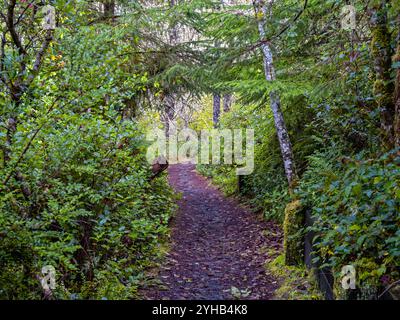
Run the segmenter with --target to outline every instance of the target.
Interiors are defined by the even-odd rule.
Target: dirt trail
[[[277,285],[276,279],[265,273],[264,262],[272,257],[267,253],[272,249],[278,250],[282,241],[279,228],[272,223],[261,221],[252,213],[240,206],[235,200],[226,198],[214,186],[210,186],[209,181],[197,174],[193,165],[187,164],[180,164],[169,167],[169,179],[171,184],[177,191],[182,193],[182,199],[178,202],[179,210],[173,222],[172,239],[172,247],[158,274],[157,278],[161,285],[144,289],[142,293],[146,299],[208,299],[212,300],[240,298],[245,299],[270,299]]]

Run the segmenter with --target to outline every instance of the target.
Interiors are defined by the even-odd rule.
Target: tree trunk
[[[223,97],[223,111],[225,112],[229,112],[231,107],[232,101],[232,95],[230,94],[225,94]]]
[[[278,93],[274,91],[270,91],[270,99],[271,107],[274,119],[275,126],[277,133],[278,139],[280,146],[285,171],[289,186],[290,189],[292,189],[297,178],[292,148],[288,132],[285,123],[283,115],[281,108],[280,98]]]
[[[16,11],[17,1],[13,0],[7,4],[6,16],[2,15],[7,27],[3,33],[1,47],[0,70],[2,73],[1,78],[7,87],[10,94],[10,98],[14,106],[14,111],[8,116],[7,125],[6,142],[3,147],[4,159],[4,166],[8,165],[12,155],[11,152],[13,141],[19,120],[18,113],[22,97],[28,92],[31,85],[39,73],[45,55],[53,38],[54,30],[47,30],[40,46],[36,40],[31,45],[38,48],[35,53],[36,58],[27,51],[27,45],[24,44],[24,39],[16,28]],[[18,51],[20,57],[16,60],[19,64],[19,70],[13,81],[7,81],[7,67],[4,63],[5,53],[7,43],[12,48]],[[14,167],[9,175],[9,178],[12,174],[18,182],[20,182],[23,194],[28,200],[31,195],[29,185],[24,182],[23,175],[19,172],[17,167]],[[28,73],[26,61],[30,59],[34,61],[32,67]],[[6,178],[4,187],[10,179]],[[7,32],[11,35],[9,38],[6,36]],[[15,65],[10,66],[14,70]],[[22,15],[17,19],[22,19]]]
[[[214,128],[217,128],[219,125],[220,112],[221,104],[220,100],[220,95],[216,93],[214,93],[213,96],[213,124]]]
[[[292,148],[288,132],[285,123],[281,108],[280,97],[277,91],[270,91],[270,102],[274,120],[275,127],[276,129],[284,166],[286,177],[288,181],[290,190],[292,189],[297,178]],[[267,81],[274,81],[276,78],[273,63],[273,55],[269,43],[265,41],[265,22],[267,14],[267,10],[265,2],[262,0],[253,0],[254,8],[258,25],[259,35],[262,42],[261,48],[263,56],[263,60],[265,77]]]
[[[394,137],[395,147],[400,147],[400,67],[398,66],[396,74],[395,85],[395,94],[394,99],[395,109],[394,132]],[[399,14],[397,19],[398,25],[397,48],[396,53],[393,59],[394,63],[400,63],[400,14]]]
[[[168,138],[172,132],[171,124],[173,120],[175,117],[175,100],[174,96],[170,93],[165,97],[164,114],[163,119],[164,117],[164,125],[166,137]]]
[[[292,191],[297,180],[297,176],[295,168],[294,158],[291,144],[281,108],[280,97],[277,91],[272,90],[269,95],[270,97],[270,104],[272,112],[283,161],[286,176],[289,186],[289,192]],[[298,244],[298,240],[293,238],[293,234],[298,234],[303,226],[302,222],[293,224],[293,216],[297,217],[301,215],[297,210],[293,214],[293,210],[298,208],[300,201],[296,200],[287,205],[285,210],[284,229],[284,248],[285,264],[290,265],[299,264],[301,259],[303,246]],[[263,61],[265,77],[267,81],[271,82],[276,79],[273,61],[273,55],[269,44],[266,40],[265,25],[267,14],[270,15],[273,11],[268,11],[264,0],[253,0],[253,4],[258,25],[260,40],[262,43],[261,48],[263,56]]]
[[[382,144],[385,149],[389,149],[393,146],[394,138],[394,114],[395,107],[393,101],[393,92],[394,90],[390,75],[391,67],[391,50],[390,46],[391,38],[388,28],[387,21],[387,16],[386,1],[383,0],[373,6],[371,16],[371,29],[372,33],[371,50],[374,61],[375,79],[373,91],[380,114],[380,125],[382,133]]]
[[[164,111],[164,120],[165,118],[164,126],[167,139],[170,135],[171,131],[171,123],[175,117],[175,107],[176,101],[173,92],[170,91],[166,93],[166,95],[163,102],[165,103],[163,113]],[[169,26],[169,44],[172,45],[176,44],[178,40],[177,27],[175,23]],[[170,0],[169,2],[169,6],[171,9],[175,6],[176,2],[175,0]]]
[[[115,1],[113,0],[108,0],[103,3],[104,9],[104,16],[108,18],[110,17],[114,17],[115,13]]]

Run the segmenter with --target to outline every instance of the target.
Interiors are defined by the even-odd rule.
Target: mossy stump
[[[304,239],[302,229],[303,231],[305,220],[304,209],[302,205],[300,200],[295,200],[289,203],[288,203],[285,209],[285,218],[283,227],[284,231],[284,243],[285,265],[301,265],[304,260]]]

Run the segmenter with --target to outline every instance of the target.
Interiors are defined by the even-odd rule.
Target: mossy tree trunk
[[[394,100],[395,108],[394,137],[395,147],[400,147],[400,65],[399,67],[400,61],[400,15],[399,13],[397,20],[397,33],[398,31],[397,40],[397,48],[396,53],[393,59],[393,62],[398,65],[397,66],[395,85],[395,93]]]
[[[105,0],[103,4],[104,8],[104,16],[108,18],[110,18],[114,17],[115,13],[115,1],[113,0],[107,0],[106,2]]]
[[[385,149],[389,149],[393,146],[394,140],[394,130],[395,106],[393,100],[393,83],[390,76],[391,68],[391,46],[390,48],[391,36],[388,28],[387,13],[387,0],[383,0],[374,4],[371,11],[371,29],[372,35],[371,50],[374,61],[375,79],[373,91],[380,114],[380,125],[382,133],[382,144]]]
[[[304,245],[303,228],[305,224],[305,211],[300,201],[301,200],[294,200],[287,205],[285,209],[284,232],[284,243],[285,265],[301,265],[304,260]]]

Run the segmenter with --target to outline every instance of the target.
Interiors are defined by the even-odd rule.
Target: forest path
[[[240,206],[234,199],[224,197],[218,189],[211,185],[209,181],[196,173],[194,165],[188,164],[170,165],[169,172],[169,181],[176,191],[182,193],[182,199],[178,201],[179,209],[177,215],[172,224],[172,240],[171,249],[159,270],[156,278],[160,285],[141,290],[145,299],[208,299],[212,300],[240,298],[245,299],[270,299],[277,286],[277,280],[266,273],[264,265],[267,260],[272,259],[271,250],[280,250],[282,239],[280,229],[275,224],[263,221],[254,214]]]

